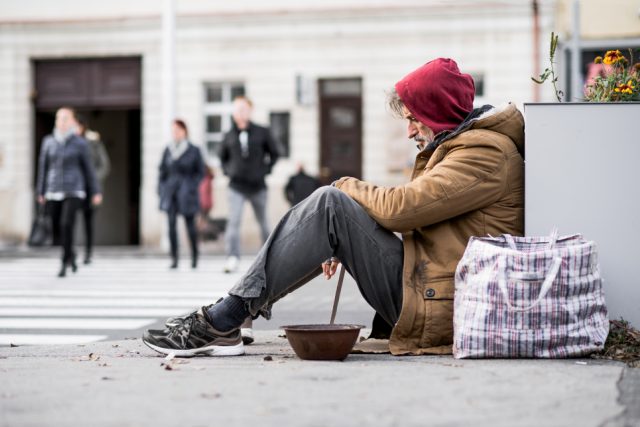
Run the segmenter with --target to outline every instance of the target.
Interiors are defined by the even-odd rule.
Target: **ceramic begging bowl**
[[[349,354],[356,342],[363,325],[335,324],[317,324],[313,325],[295,325],[281,326],[285,331],[288,340],[296,355],[303,360],[344,360]]]

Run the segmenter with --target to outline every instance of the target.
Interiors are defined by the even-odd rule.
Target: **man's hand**
[[[102,204],[102,194],[98,193],[99,194],[94,194],[92,198],[92,203],[94,206],[98,206]]]
[[[329,259],[322,264],[323,273],[326,279],[328,280],[336,273],[337,269],[340,264],[340,262],[337,258],[333,257]]]
[[[38,195],[37,198],[37,202],[42,205],[44,205],[46,201],[44,196],[40,195]]]

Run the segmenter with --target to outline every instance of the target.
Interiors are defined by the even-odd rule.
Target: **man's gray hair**
[[[403,108],[404,104],[394,87],[390,92],[387,93],[387,104],[392,113],[396,116],[400,118],[404,118]]]

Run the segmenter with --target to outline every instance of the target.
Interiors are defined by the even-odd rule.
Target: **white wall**
[[[637,327],[640,326],[640,288],[637,277],[637,243],[640,239],[640,227],[637,183],[640,179],[637,164],[640,157],[640,147],[637,143],[637,120],[640,115],[640,103],[616,103],[606,104],[584,103],[543,104],[528,104],[525,109],[526,135],[526,197],[525,226],[526,235],[548,235],[554,226],[563,234],[582,233],[586,239],[596,241],[598,256],[610,318],[615,319],[623,317]]]
[[[395,169],[414,153],[413,145],[404,136],[404,124],[390,116],[385,107],[385,94],[399,78],[438,55],[454,57],[463,71],[485,74],[485,97],[478,101],[497,104],[510,99],[520,104],[531,99],[533,87],[531,20],[528,2],[509,1],[493,2],[479,0],[453,3],[441,1],[334,1],[313,3],[282,0],[267,3],[255,0],[239,5],[182,0],[177,2],[177,114],[186,120],[196,143],[204,141],[203,82],[236,80],[245,81],[248,95],[255,101],[255,122],[267,124],[269,111],[288,110],[291,114],[291,159],[279,162],[268,182],[270,186],[270,214],[272,225],[286,209],[281,187],[294,169],[296,160],[304,161],[311,172],[317,173],[319,157],[319,129],[317,105],[301,106],[295,103],[295,75],[311,79],[334,77],[363,77],[363,178],[382,185],[393,185],[406,179]],[[32,190],[33,113],[29,97],[32,88],[31,59],[124,55],[141,55],[143,68],[141,233],[143,244],[158,245],[162,235],[164,218],[158,211],[155,190],[158,163],[164,143],[161,134],[161,107],[160,2],[148,0],[136,2],[115,1],[90,7],[76,0],[59,0],[54,8],[49,2],[27,1],[4,3],[0,26],[0,121],[6,135],[0,138],[0,238],[25,238],[29,230]],[[226,215],[225,181],[220,172],[215,182],[216,216]],[[550,33],[552,2],[543,2],[542,35]],[[256,228],[252,220],[247,223],[247,235],[255,235]]]

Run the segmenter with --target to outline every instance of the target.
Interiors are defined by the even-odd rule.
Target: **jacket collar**
[[[237,126],[235,122],[235,121],[232,120],[232,128],[235,132],[239,134],[241,131]],[[243,130],[250,132],[248,133],[251,133],[251,129],[255,126],[253,122],[249,121],[247,128]]]
[[[488,111],[494,108],[493,106],[487,104],[473,110],[463,121],[458,127],[451,131],[444,131],[439,133],[432,142],[425,147],[425,150],[429,150],[433,151],[440,145],[446,141],[456,136],[470,128],[475,121],[476,121]]]

